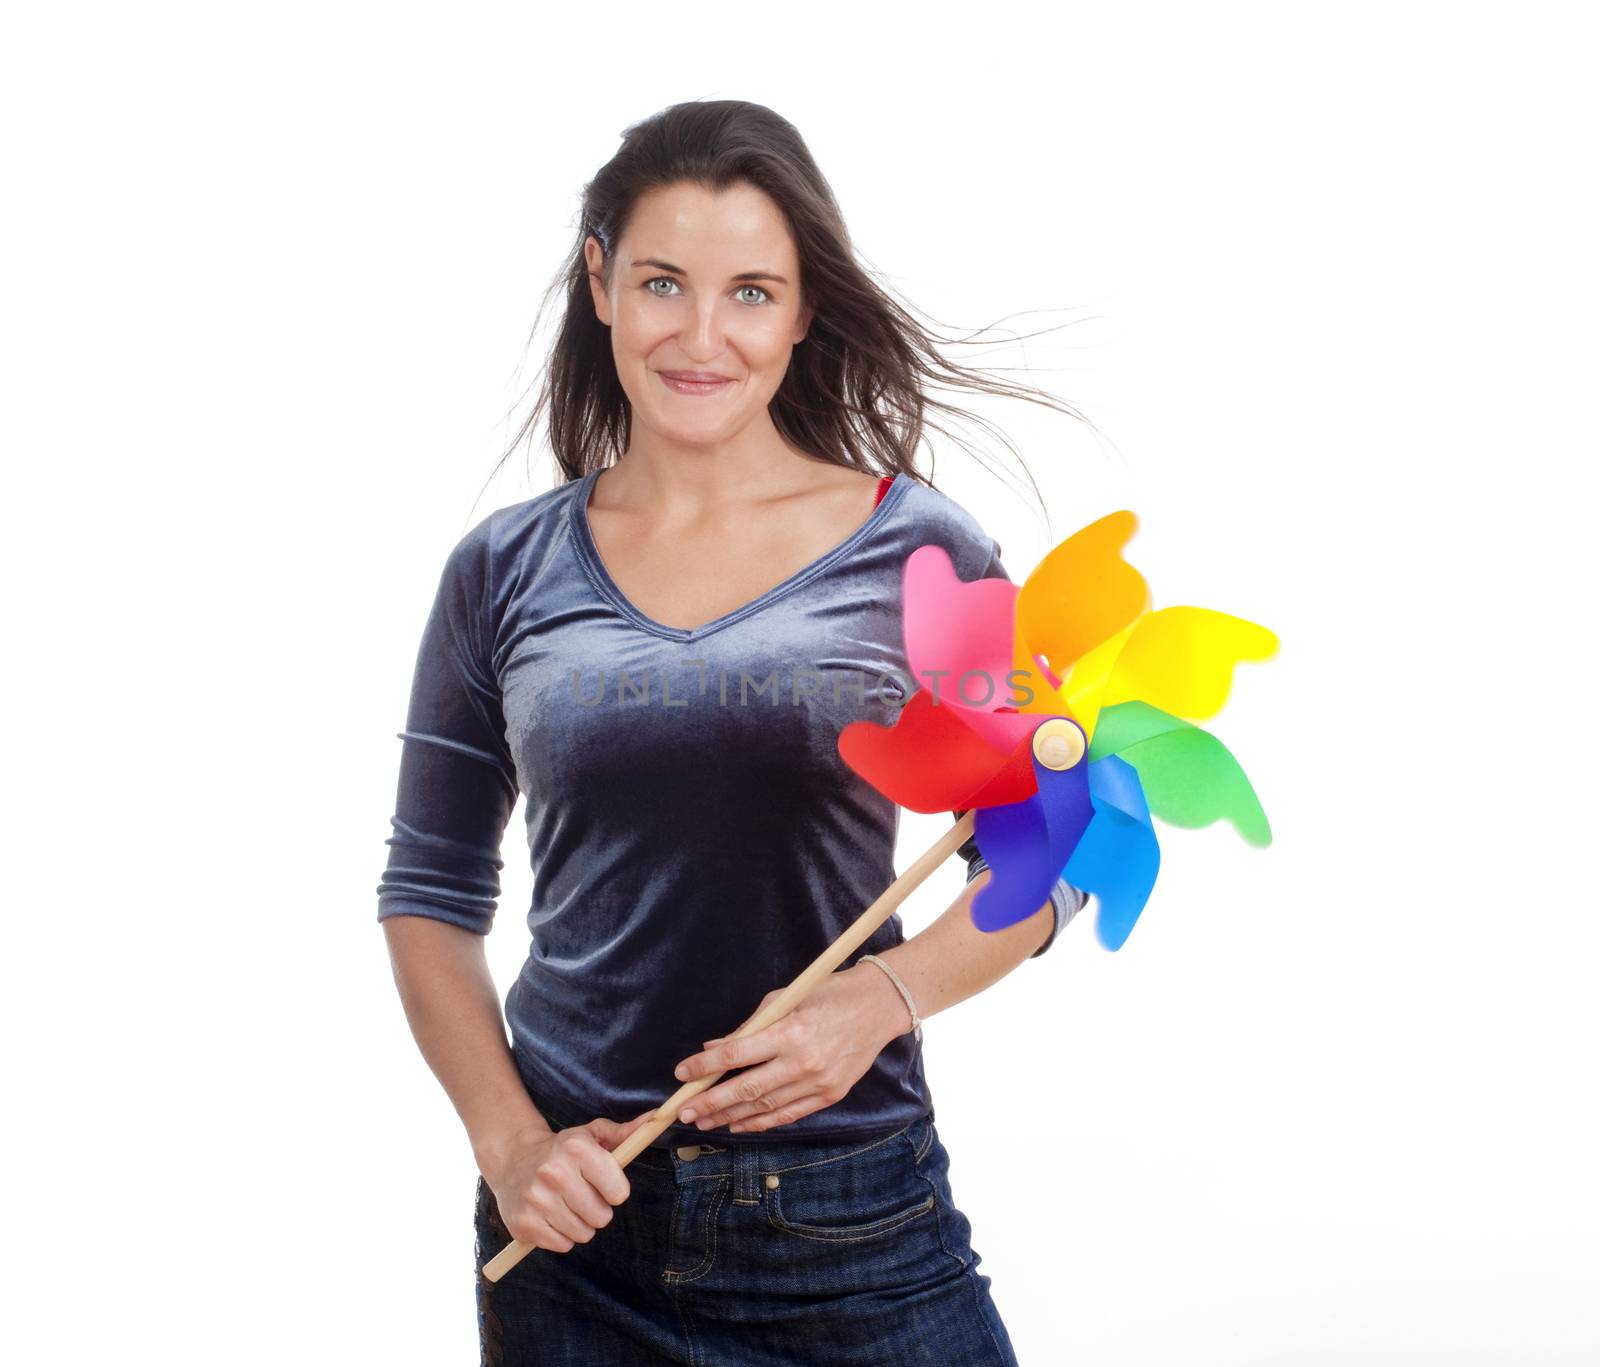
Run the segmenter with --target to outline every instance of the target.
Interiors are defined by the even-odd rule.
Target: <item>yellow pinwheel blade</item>
[[[1278,638],[1268,628],[1232,615],[1198,607],[1180,606],[1161,609],[1142,618],[1130,633],[1116,657],[1097,703],[1104,708],[1135,699],[1191,721],[1209,719],[1222,709],[1231,688],[1234,667],[1240,662],[1269,660],[1278,650]]]
[[[1084,728],[1086,738],[1092,741],[1100,710],[1109,705],[1104,696],[1107,684],[1128,641],[1138,631],[1140,624],[1149,618],[1147,613],[1125,627],[1108,640],[1083,655],[1072,667],[1057,694],[1075,721]]]

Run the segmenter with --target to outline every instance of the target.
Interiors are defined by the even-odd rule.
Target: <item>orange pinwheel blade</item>
[[[1026,712],[1065,714],[1071,710],[1057,686],[1077,661],[1124,631],[1151,608],[1151,594],[1145,578],[1123,558],[1122,550],[1139,526],[1134,513],[1121,509],[1085,526],[1052,549],[1026,579],[1017,597],[1014,668],[1023,672],[1035,699],[1019,706]]]

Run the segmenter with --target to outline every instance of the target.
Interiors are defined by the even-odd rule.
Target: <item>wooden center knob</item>
[[[1079,727],[1064,718],[1052,718],[1039,726],[1034,732],[1032,742],[1033,753],[1043,765],[1053,770],[1067,770],[1076,765],[1085,753],[1083,733]]]

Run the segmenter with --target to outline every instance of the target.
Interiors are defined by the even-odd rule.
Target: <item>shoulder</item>
[[[968,509],[946,493],[917,479],[902,475],[900,482],[906,485],[895,510],[909,544],[908,551],[924,544],[938,544],[949,555],[959,577],[967,581],[983,576],[1000,552],[999,544]]]
[[[569,481],[537,496],[494,510],[481,518],[455,542],[447,558],[446,574],[459,580],[470,581],[488,597],[493,595],[495,585],[506,583],[516,569],[542,546],[550,544],[566,535],[568,514],[581,481]]]

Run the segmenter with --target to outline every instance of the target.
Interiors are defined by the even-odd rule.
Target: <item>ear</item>
[[[603,250],[597,238],[591,234],[585,238],[584,252],[592,298],[597,317],[601,323],[609,327],[611,322],[610,300],[602,275],[604,264]]]
[[[803,305],[796,326],[797,334],[793,341],[797,344],[804,340],[814,316],[814,308],[808,303]]]

